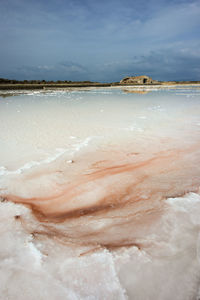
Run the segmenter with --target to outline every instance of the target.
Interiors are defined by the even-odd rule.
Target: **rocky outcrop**
[[[120,84],[151,84],[158,83],[158,81],[152,79],[151,77],[143,75],[144,76],[137,76],[127,77],[123,78],[120,82]]]

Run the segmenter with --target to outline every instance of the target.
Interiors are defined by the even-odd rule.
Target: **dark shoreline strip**
[[[117,82],[113,82],[115,83],[80,83],[56,84],[50,84],[46,83],[42,84],[8,84],[10,83],[4,84],[0,84],[0,90],[29,90],[36,89],[40,90],[52,88],[57,88],[55,89],[64,88],[72,88],[93,87],[110,87],[117,86],[121,87],[132,86],[137,86],[142,87],[151,86],[170,85],[168,86],[181,85],[179,86],[186,85],[199,85],[200,83],[200,82],[184,82],[176,83],[162,82],[151,84],[121,84]]]
[[[109,87],[117,84],[104,83],[100,83],[98,84],[0,84],[0,90],[16,90],[21,89],[25,90],[38,89],[53,88],[71,88],[90,87]]]

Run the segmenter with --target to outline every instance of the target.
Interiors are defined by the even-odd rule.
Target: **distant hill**
[[[144,75],[140,76],[132,76],[123,78],[120,82],[120,84],[153,84],[160,83],[156,80],[153,80],[151,77]]]

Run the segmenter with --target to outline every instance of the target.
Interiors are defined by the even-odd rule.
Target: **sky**
[[[157,80],[200,80],[200,0],[118,0],[8,0],[0,0],[0,78],[5,78],[23,80],[67,80],[78,81],[87,80],[103,82],[113,82],[121,80],[124,76],[132,76],[147,75]]]

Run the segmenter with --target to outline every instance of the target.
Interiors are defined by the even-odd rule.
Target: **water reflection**
[[[140,94],[147,94],[152,91],[149,90],[145,90],[133,89],[123,89],[123,92],[127,93]]]

